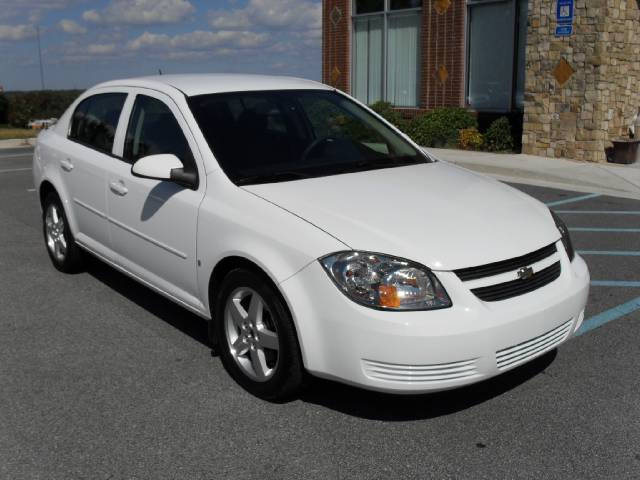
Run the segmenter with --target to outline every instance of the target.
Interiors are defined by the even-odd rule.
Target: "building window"
[[[353,78],[352,91],[354,96],[362,102],[370,104],[380,100],[385,100],[399,107],[417,107],[419,95],[420,35],[422,0],[354,0],[353,35]]]
[[[524,78],[528,0],[468,0],[468,17],[467,102],[475,111],[488,112],[509,112],[522,110],[524,102]]]

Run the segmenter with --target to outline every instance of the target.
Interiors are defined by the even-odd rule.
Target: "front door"
[[[118,256],[117,261],[125,269],[195,310],[202,310],[202,303],[198,300],[196,244],[198,209],[205,191],[203,170],[198,171],[198,165],[201,161],[198,150],[185,121],[174,102],[166,95],[154,91],[140,90],[135,97],[124,141],[123,160],[115,162],[109,173],[107,181],[107,193],[110,231],[112,248]],[[199,172],[199,186],[195,189],[189,189],[169,181],[161,181],[136,177],[131,174],[132,164],[140,158],[155,154],[174,154],[183,162],[186,171]]]

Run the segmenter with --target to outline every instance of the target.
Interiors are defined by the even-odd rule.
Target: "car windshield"
[[[287,90],[283,91],[245,92],[201,95],[188,98],[190,107],[210,147],[224,172],[237,185],[269,183],[426,163],[431,161],[427,155],[415,148],[393,130],[363,108],[343,95],[331,90]]]

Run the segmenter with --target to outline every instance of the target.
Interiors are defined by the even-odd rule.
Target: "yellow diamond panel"
[[[563,57],[558,63],[554,69],[553,74],[556,80],[560,86],[563,86],[570,78],[576,71],[572,67]]]

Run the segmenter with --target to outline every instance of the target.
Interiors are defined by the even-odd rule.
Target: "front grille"
[[[392,382],[415,383],[430,383],[455,380],[471,377],[478,374],[476,363],[475,359],[467,360],[443,364],[427,365],[410,365],[394,364],[369,360],[362,360],[365,374],[371,378]]]
[[[552,282],[560,276],[561,269],[559,261],[550,266],[534,274],[526,280],[520,279],[483,287],[476,288],[471,290],[479,299],[489,302],[504,300],[531,292]]]
[[[524,362],[545,351],[550,350],[566,339],[571,330],[572,321],[569,321],[564,324],[546,333],[527,341],[511,347],[500,350],[496,353],[496,360],[498,369],[503,370],[513,367]]]
[[[455,270],[454,273],[463,281],[467,281],[496,275],[516,270],[520,268],[525,267],[544,259],[552,255],[558,251],[554,243],[528,254],[518,257],[506,260],[483,265],[482,266],[472,267]]]

